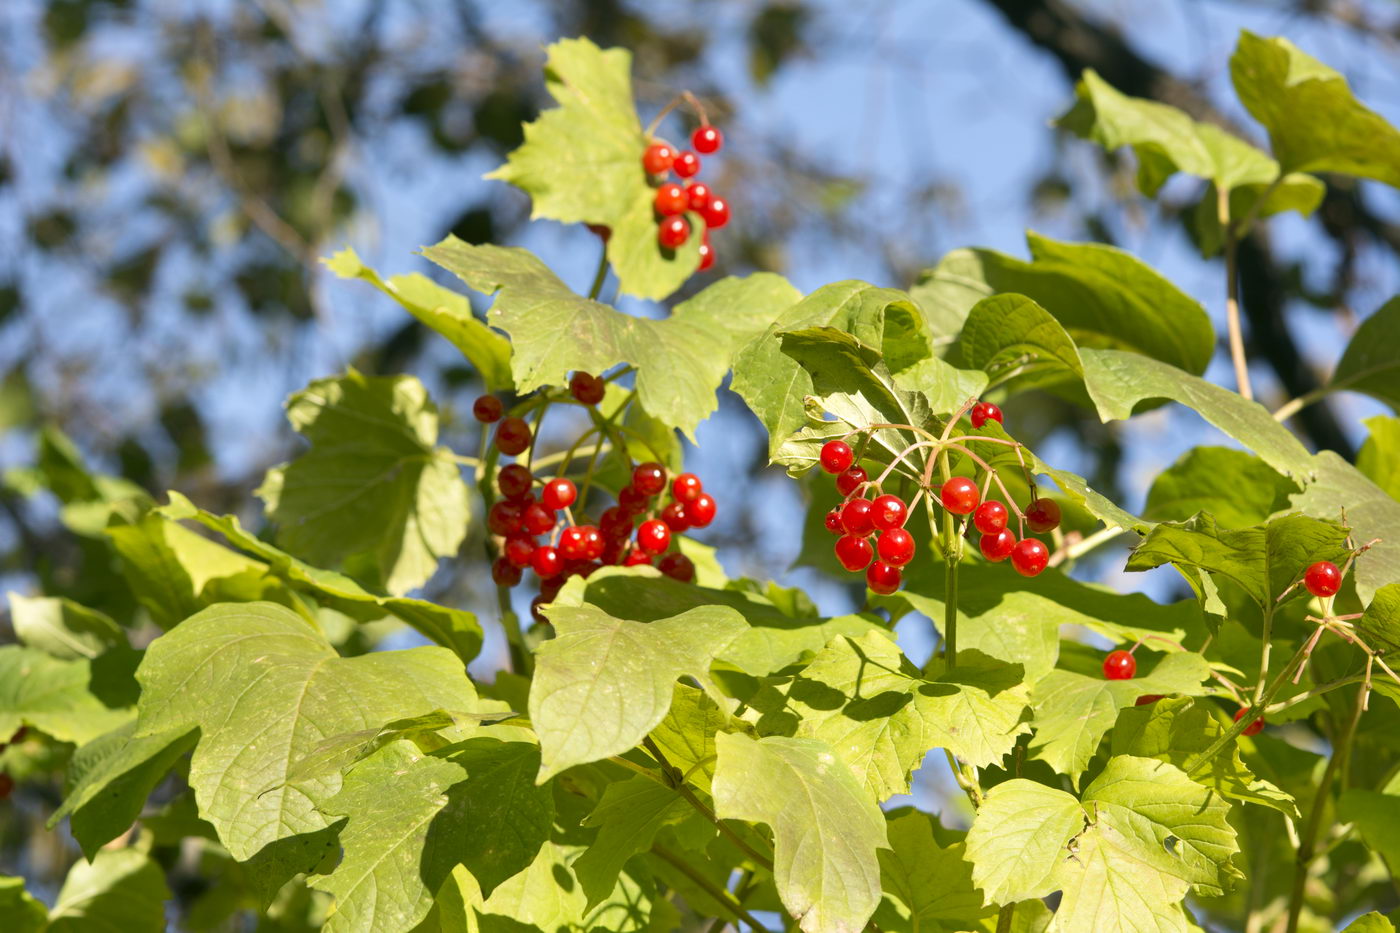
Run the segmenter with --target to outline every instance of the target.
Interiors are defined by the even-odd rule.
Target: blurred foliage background
[[[1177,178],[1160,207],[1136,195],[1131,160],[1074,140],[1047,125],[1070,102],[1074,78],[1090,66],[1124,93],[1162,100],[1261,140],[1229,92],[1226,61],[1239,27],[1286,36],[1347,74],[1361,99],[1400,123],[1400,3],[1351,0],[971,0],[861,4],[793,0],[647,3],[618,0],[49,0],[9,0],[0,6],[0,468],[0,583],[10,590],[66,595],[119,616],[138,612],[100,538],[83,535],[84,505],[134,483],[158,498],[177,488],[207,508],[261,524],[252,491],[268,468],[296,450],[279,402],[311,379],[353,365],[371,373],[415,372],[445,410],[445,441],[464,451],[475,445],[469,407],[479,388],[454,351],[369,288],[336,280],[317,261],[348,242],[382,272],[435,271],[412,251],[451,232],[468,241],[529,245],[582,290],[596,260],[596,243],[586,231],[530,222],[524,195],[480,178],[520,141],[520,125],[547,104],[538,71],[547,41],[576,34],[632,50],[644,117],[685,88],[704,99],[728,144],[705,177],[735,205],[735,220],[717,239],[719,274],[782,271],[804,290],[848,276],[905,287],[951,247],[980,244],[1024,255],[1023,230],[1123,245],[1171,276],[1222,320],[1223,270],[1196,252],[1189,216],[1200,186]],[[1400,197],[1381,186],[1329,178],[1327,201],[1313,220],[1285,217],[1253,232],[1241,250],[1242,294],[1256,384],[1272,407],[1319,384],[1357,320],[1400,289]],[[799,551],[803,488],[766,467],[760,427],[724,392],[720,412],[702,427],[693,462],[722,505],[711,536],[729,570],[803,585],[831,612],[859,598],[842,584],[790,566]],[[1129,508],[1140,507],[1149,477],[1204,434],[1195,416],[1163,410],[1131,425],[1108,426],[1047,396],[1019,401],[1006,426],[1052,461],[1081,473]],[[0,816],[0,871],[60,879],[76,850],[37,825],[60,799],[60,789],[28,784]],[[1294,423],[1308,445],[1354,455],[1369,403],[1346,396],[1308,408]],[[485,568],[462,562],[434,579],[429,597],[471,607],[491,601]],[[1110,549],[1083,573],[1111,577],[1121,565]],[[1232,384],[1223,353],[1209,375]],[[499,663],[499,642],[490,642],[482,670]]]

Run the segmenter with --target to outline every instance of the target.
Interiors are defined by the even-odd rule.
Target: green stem
[[[1261,708],[1264,704],[1262,700],[1268,675],[1271,651],[1271,642],[1273,619],[1276,604],[1271,600],[1264,609],[1260,669],[1254,693],[1253,705]]]
[[[687,878],[731,914],[735,920],[745,922],[757,933],[769,933],[769,931],[738,903],[730,892],[715,885],[680,857],[660,844],[653,844],[651,852],[668,863]]]
[[[1010,933],[1013,925],[1016,905],[1014,902],[1002,906],[999,912],[996,933]]]
[[[1364,709],[1368,685],[1363,683],[1359,688],[1351,717],[1344,726],[1342,734],[1335,739],[1331,756],[1318,787],[1311,812],[1299,844],[1289,908],[1286,933],[1296,933],[1302,908],[1307,877],[1316,854],[1317,840],[1330,798],[1331,786],[1339,770],[1345,769],[1361,714]]]
[[[1269,704],[1280,690],[1299,664],[1305,660],[1304,645],[1264,692],[1263,696],[1249,707],[1246,714],[1241,717],[1206,749],[1187,771],[1188,776],[1193,776],[1208,765],[1215,755],[1238,737]]]
[[[1275,411],[1272,417],[1277,421],[1282,422],[1288,419],[1305,407],[1324,399],[1335,387],[1333,386],[1323,386],[1290,400]]]
[[[941,545],[945,561],[944,624],[944,654],[947,670],[956,668],[957,640],[957,613],[958,565],[962,556],[962,540],[957,531],[957,518],[947,509],[942,509],[942,520]],[[951,477],[947,449],[941,449],[938,454],[938,466],[943,483],[947,483]]]
[[[650,737],[643,739],[643,745],[659,764],[666,775],[672,788],[695,809],[704,816],[739,849],[771,873],[774,866],[771,858],[755,850],[717,816],[715,812],[697,797],[685,782],[679,770],[673,767]]]
[[[511,605],[509,588],[497,586],[497,598],[501,623],[508,644],[512,671],[527,676],[532,675],[533,665],[533,658],[524,641],[519,619]]]
[[[605,283],[608,270],[607,245],[605,241],[602,245],[602,249],[594,279],[591,285],[588,297],[591,301],[597,299]]]

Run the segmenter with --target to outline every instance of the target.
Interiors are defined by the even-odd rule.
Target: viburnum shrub
[[[570,39],[550,46],[545,79],[555,100],[493,176],[527,193],[535,216],[588,227],[601,254],[590,290],[580,295],[528,250],[447,239],[421,253],[492,303],[483,321],[465,296],[415,274],[382,278],[348,249],[327,260],[338,276],[367,280],[460,350],[484,389],[450,424],[480,434],[460,453],[443,444],[440,411],[415,377],[347,372],[314,382],[286,403],[303,451],[264,477],[259,532],[173,492],[160,504],[118,478],[91,475],[59,436],[49,432],[24,488],[52,491],[109,601],[11,595],[16,644],[0,648],[0,796],[67,826],[82,852],[53,908],[53,929],[238,929],[396,931],[924,930],[1186,933],[1190,931],[1393,931],[1400,796],[1400,568],[1399,433],[1379,419],[1358,463],[1305,448],[1284,423],[1301,408],[1340,388],[1400,404],[1400,300],[1365,318],[1323,389],[1270,412],[1252,398],[1233,286],[1239,238],[1274,212],[1312,213],[1325,188],[1313,171],[1397,181],[1400,134],[1357,101],[1339,76],[1284,41],[1244,34],[1230,66],[1243,105],[1267,130],[1274,154],[1164,105],[1128,98],[1087,72],[1059,126],[1111,149],[1133,148],[1146,196],[1177,172],[1200,180],[1193,227],[1204,256],[1222,255],[1235,391],[1202,379],[1218,341],[1203,306],[1123,249],[1029,235],[1029,260],[982,249],[953,252],[906,291],[844,280],[806,293],[766,272],[698,286],[661,317],[630,316],[599,300],[607,281],[637,299],[666,300],[713,260],[705,235],[728,220],[730,206],[694,177],[723,139],[693,96],[643,129],[631,96],[628,53]],[[799,561],[848,585],[857,611],[826,616],[802,590],[728,575],[697,532],[717,520],[718,502],[682,456],[727,378],[810,507]],[[1194,447],[1154,478],[1138,515],[1040,454],[1036,392],[1115,423],[1170,402],[1188,406],[1230,444]],[[49,912],[16,878],[0,879],[0,930],[43,930]],[[1164,567],[1145,595],[1088,581]],[[444,560],[468,565],[450,591],[430,585]],[[667,118],[692,130],[686,151],[657,134]],[[505,640],[505,669],[480,654],[488,633]]]

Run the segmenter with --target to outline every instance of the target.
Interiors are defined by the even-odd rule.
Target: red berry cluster
[[[872,499],[864,498],[863,491],[868,484],[867,472],[854,462],[854,452],[848,444],[840,440],[827,442],[821,450],[820,460],[823,471],[836,476],[837,489],[847,498],[826,515],[825,524],[828,530],[839,536],[834,549],[838,560],[849,572],[866,571],[866,583],[874,592],[885,595],[895,592],[902,583],[902,567],[912,559],[915,549],[914,537],[903,527],[908,515],[908,505],[894,494],[881,494]]]
[[[722,147],[723,138],[719,129],[705,122],[692,133],[692,150],[678,151],[662,140],[651,143],[644,152],[642,160],[645,171],[658,182],[653,204],[658,220],[658,241],[664,249],[677,249],[690,238],[691,224],[686,213],[698,214],[705,226],[700,247],[700,271],[708,270],[714,264],[715,256],[710,240],[710,230],[724,226],[730,218],[729,203],[703,182],[693,181],[684,184],[668,181],[669,173],[674,172],[683,182],[696,176],[701,168],[700,154],[713,154]]]
[[[533,439],[532,431],[524,419],[516,416],[504,417],[504,406],[500,399],[492,395],[485,395],[477,398],[473,404],[473,414],[476,420],[484,424],[499,423],[493,442],[500,453],[517,457],[531,446]],[[606,392],[606,382],[599,377],[580,371],[574,373],[570,379],[569,390],[574,399],[584,405],[593,406],[602,401]]]

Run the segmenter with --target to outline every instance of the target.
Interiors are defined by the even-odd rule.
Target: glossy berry
[[[508,536],[519,532],[522,526],[523,508],[521,504],[507,500],[494,503],[487,512],[487,524],[490,531],[495,535]]]
[[[571,526],[563,529],[560,535],[558,547],[561,555],[567,561],[576,561],[586,559],[586,534],[581,526]]]
[[[518,464],[510,464],[501,468],[497,474],[497,487],[503,496],[512,500],[519,500],[525,498],[532,488],[533,482],[533,476],[527,468]]]
[[[851,467],[838,475],[836,479],[836,488],[843,497],[850,496],[858,488],[868,480],[868,475],[862,467],[857,465]]]
[[[1041,498],[1033,501],[1026,507],[1025,514],[1026,522],[1032,530],[1038,533],[1044,533],[1052,530],[1060,524],[1061,518],[1061,510],[1058,504],[1052,500]]]
[[[639,547],[652,554],[657,554],[666,551],[670,544],[672,533],[664,521],[657,519],[652,519],[642,523],[638,528],[636,538]]]
[[[689,178],[699,173],[701,166],[701,161],[696,153],[689,150],[685,150],[676,155],[671,168],[680,178]]]
[[[730,219],[730,209],[726,200],[718,196],[712,196],[709,202],[700,212],[706,226],[710,229],[717,229],[723,227]]]
[[[848,534],[860,537],[866,537],[874,531],[873,508],[871,501],[861,498],[857,498],[847,501],[842,509],[842,521],[843,527]]]
[[[986,559],[992,562],[999,562],[1005,560],[1012,552],[1016,544],[1016,539],[1013,533],[1006,528],[998,532],[990,534],[983,534],[979,541],[979,550]]]
[[[851,468],[854,461],[854,452],[848,444],[840,440],[833,440],[825,443],[821,449],[819,459],[821,468],[824,472],[834,475],[840,474]]]
[[[889,563],[881,561],[876,561],[867,568],[866,579],[868,587],[877,594],[886,595],[894,593],[900,587],[902,574],[900,568]]]
[[[657,187],[653,202],[654,210],[662,216],[672,216],[684,214],[689,205],[689,197],[685,188],[675,183],[668,183]]]
[[[672,249],[678,248],[686,242],[690,233],[690,225],[684,216],[673,216],[665,219],[658,225],[658,241],[663,248]]]
[[[511,563],[518,567],[525,567],[530,565],[532,555],[536,547],[536,541],[527,535],[515,535],[508,538],[503,548],[503,556]]]
[[[644,462],[635,467],[632,477],[632,485],[638,490],[647,496],[658,494],[664,489],[666,473],[661,464],[654,462]]]
[[[1327,561],[1319,561],[1308,567],[1304,576],[1304,585],[1312,595],[1319,597],[1332,597],[1339,591],[1341,583],[1341,574],[1339,569],[1334,563]]]
[[[657,565],[662,574],[678,581],[688,583],[693,581],[695,577],[695,567],[689,558],[678,552],[672,552],[665,555]]]
[[[1049,552],[1045,545],[1036,538],[1025,538],[1015,545],[1010,555],[1013,568],[1023,576],[1030,577],[1036,576],[1044,570],[1048,564]]]
[[[978,503],[980,495],[976,485],[973,481],[965,477],[953,477],[944,484],[940,493],[940,501],[947,510],[958,515],[966,515],[974,511]]]
[[[563,571],[564,560],[556,547],[548,545],[543,545],[536,548],[531,556],[530,564],[535,573],[541,578],[546,579],[555,577]]]
[[[717,512],[717,504],[714,498],[707,493],[702,493],[684,506],[684,516],[688,524],[693,527],[706,527],[712,522]]]
[[[631,549],[622,560],[622,566],[652,565],[652,556],[639,549]]]
[[[547,482],[544,486],[541,493],[541,501],[545,508],[555,511],[570,507],[577,500],[577,489],[574,483],[566,478],[558,477]]]
[[[685,189],[689,210],[701,211],[707,206],[713,196],[713,192],[708,185],[702,182],[695,182],[688,185]]]
[[[649,496],[634,486],[630,485],[619,491],[618,498],[618,505],[626,511],[632,514],[638,514],[647,510]]]
[[[704,154],[711,154],[718,151],[722,147],[723,137],[719,129],[709,124],[704,124],[694,131],[691,139],[693,148],[698,152]]]
[[[589,561],[597,561],[602,555],[606,546],[606,540],[598,527],[591,525],[580,526],[583,533],[583,558]]]
[[[888,564],[896,566],[903,566],[911,560],[915,551],[915,543],[912,535],[906,530],[902,528],[895,528],[883,532],[879,537],[877,543],[877,550],[880,560]]]
[[[1135,675],[1137,667],[1135,659],[1131,653],[1125,650],[1115,650],[1107,655],[1102,665],[1105,678],[1109,680],[1123,680],[1132,679]]]
[[[971,408],[970,419],[974,428],[981,428],[990,420],[999,424],[1003,423],[1003,415],[998,406],[990,403],[978,402]]]
[[[836,506],[827,513],[824,519],[824,524],[827,530],[833,534],[838,535],[844,534],[844,529],[841,519],[842,506]]]
[[[603,400],[606,390],[606,384],[601,378],[579,370],[573,374],[570,380],[569,387],[571,395],[579,402],[586,405],[596,405]]]
[[[502,402],[496,397],[491,395],[485,395],[477,398],[473,404],[473,415],[477,421],[484,423],[494,423],[502,417],[504,410]]]
[[[1146,694],[1138,697],[1135,702],[1136,706],[1150,705],[1164,698],[1164,695]]]
[[[687,530],[690,526],[687,513],[687,504],[673,501],[663,508],[659,514],[660,518],[672,532],[681,533]]]
[[[896,495],[890,494],[884,494],[875,498],[872,503],[872,518],[875,528],[882,531],[899,528],[903,526],[907,518],[907,507],[904,501]]]
[[[873,557],[873,550],[867,538],[845,535],[836,542],[835,553],[838,560],[847,571],[856,572],[865,568],[871,561]]]
[[[700,259],[697,269],[702,272],[708,270],[714,265],[715,257],[715,251],[709,240],[708,231],[706,231],[703,236],[698,250]]]
[[[691,473],[681,473],[672,482],[672,494],[674,499],[681,502],[692,502],[703,492],[703,487],[699,478]]]
[[[525,507],[522,516],[521,526],[527,534],[536,536],[547,534],[554,528],[556,521],[555,512],[540,503],[532,502]]]
[[[633,516],[625,510],[619,506],[612,506],[601,514],[599,528],[606,539],[625,539],[631,535],[633,524]]]
[[[606,541],[600,560],[604,565],[619,565],[629,548],[627,539],[604,536]]]
[[[1008,510],[1002,503],[996,500],[986,500],[977,507],[973,514],[973,523],[975,528],[984,534],[994,534],[1006,528],[1009,516]]]
[[[1265,722],[1262,714],[1256,718],[1244,729],[1242,734],[1246,736],[1252,736],[1262,731]],[[1247,707],[1239,709],[1234,715],[1233,719],[1237,722],[1241,720],[1249,711]]]
[[[495,439],[495,445],[502,453],[512,456],[518,455],[527,449],[531,444],[532,436],[529,426],[521,417],[509,417],[502,420],[496,430]]]
[[[647,173],[653,175],[660,175],[666,173],[672,168],[676,154],[674,149],[667,144],[658,142],[650,145],[645,151],[642,159],[644,168]]]
[[[513,587],[520,583],[522,576],[521,568],[504,557],[499,557],[493,562],[491,572],[493,581],[496,585],[506,587]]]

